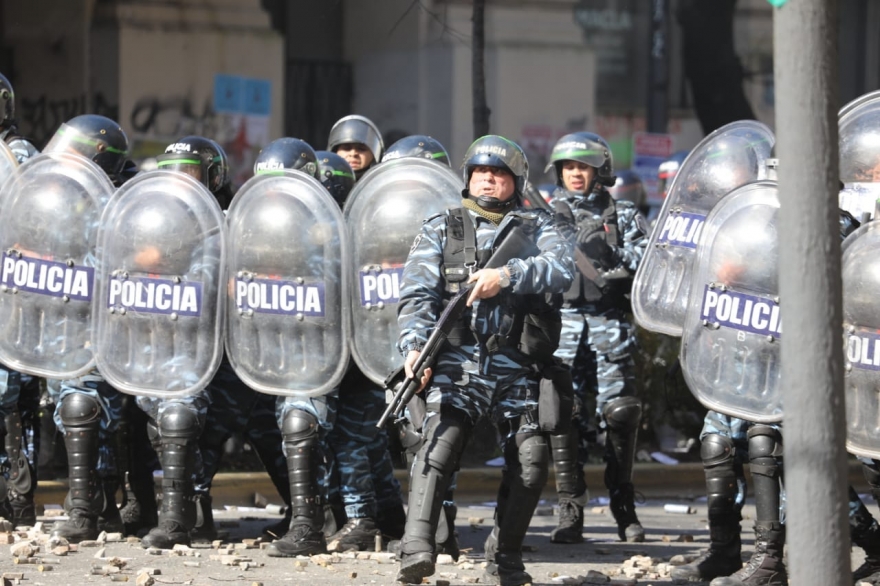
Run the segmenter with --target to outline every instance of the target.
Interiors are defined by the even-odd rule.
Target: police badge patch
[[[416,235],[416,236],[410,249],[410,254],[412,254],[417,248],[422,238],[422,234],[420,233]]]

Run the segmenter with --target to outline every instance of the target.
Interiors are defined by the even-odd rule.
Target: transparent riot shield
[[[839,137],[840,179],[844,186],[840,194],[840,207],[849,212],[860,221],[872,217],[880,190],[880,90],[859,97],[846,105],[839,111]]]
[[[705,231],[704,224],[706,216],[721,199],[735,188],[764,177],[766,160],[770,157],[775,135],[762,123],[754,121],[739,121],[724,126],[703,139],[686,158],[672,183],[634,280],[632,298],[634,315],[639,324],[646,329],[673,336],[681,336],[684,317],[689,299],[693,263],[700,240]]]
[[[269,394],[318,396],[332,391],[340,382],[348,365],[349,315],[347,299],[347,276],[344,270],[348,247],[341,211],[333,198],[316,179],[296,171],[285,171],[279,175],[262,175],[252,178],[239,190],[228,211],[227,318],[226,350],[231,364],[240,378],[251,388]]]
[[[694,263],[692,291],[685,316],[680,358],[683,373],[689,388],[705,407],[728,415],[760,423],[779,422],[782,418],[782,397],[780,381],[780,338],[782,330],[779,307],[778,269],[779,255],[777,232],[779,206],[776,182],[760,181],[741,187],[725,197],[707,216],[704,235]]]
[[[68,379],[85,374],[94,364],[91,325],[98,227],[103,209],[115,188],[101,168],[85,158],[69,154],[42,154],[29,159],[14,172],[0,193],[0,246],[3,268],[0,278],[0,362],[13,369],[47,378]]]
[[[19,166],[19,164],[14,154],[8,146],[5,141],[0,141],[0,189],[2,189],[3,185],[13,174]]]
[[[397,323],[397,307],[403,267],[414,239],[426,218],[460,204],[463,185],[461,178],[448,167],[431,161],[415,158],[403,158],[382,163],[357,183],[346,201],[344,215],[352,248],[348,264],[349,282],[355,284],[349,290],[352,321],[352,357],[365,375],[380,385],[392,371],[404,363],[396,347],[399,331]]]
[[[880,289],[880,259],[878,255],[880,244],[880,223],[873,221],[861,227],[850,235],[843,244],[842,264],[845,368],[846,411],[847,415],[847,450],[858,456],[880,459],[880,371],[880,301],[877,296]]]
[[[199,182],[185,174],[169,171],[151,171],[137,176],[121,187],[108,204],[102,219],[99,240],[98,296],[94,305],[97,366],[109,384],[128,394],[169,398],[183,396],[204,390],[218,368],[222,357],[223,306],[219,295],[225,259],[225,219],[216,198]]]

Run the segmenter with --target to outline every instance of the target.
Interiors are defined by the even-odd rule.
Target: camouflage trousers
[[[328,436],[328,443],[335,456],[338,467],[339,488],[345,507],[346,515],[350,518],[376,517],[379,511],[398,507],[402,505],[400,484],[393,475],[393,466],[388,447],[388,437],[385,429],[378,429],[376,425],[386,406],[385,391],[364,379],[366,384],[360,389],[345,385],[340,389],[338,414],[335,427]]]
[[[636,340],[634,328],[620,309],[599,310],[592,306],[562,310],[562,328],[559,347],[554,355],[571,368],[576,403],[573,423],[577,428],[579,439],[578,464],[581,468],[588,462],[589,444],[596,441],[597,427],[605,428],[602,412],[605,405],[614,398],[636,395],[635,372],[633,353]],[[590,413],[596,413],[595,419]]]
[[[196,484],[196,493],[209,493],[214,476],[220,467],[226,441],[234,434],[240,434],[257,454],[284,502],[290,504],[290,492],[287,465],[282,448],[282,438],[275,416],[276,396],[255,392],[238,378],[228,361],[224,360],[208,387],[211,397],[211,403],[207,411],[204,428],[199,440],[199,447],[202,457],[203,467],[199,472]]]
[[[76,379],[58,381],[47,380],[49,394],[55,406],[54,419],[57,429],[64,435],[64,426],[60,417],[60,408],[62,400],[70,394],[81,393],[96,399],[101,406],[101,415],[99,431],[99,456],[97,468],[98,473],[101,478],[107,478],[117,475],[116,464],[113,454],[113,435],[116,431],[123,415],[123,395],[106,382],[96,369]]]
[[[436,360],[430,385],[425,392],[428,412],[439,413],[448,409],[452,409],[464,415],[474,424],[482,417],[488,417],[497,427],[516,418],[537,418],[537,383],[531,370],[500,352],[490,358],[488,371],[481,371],[480,364],[483,360],[477,348],[471,345],[448,347]],[[527,424],[531,431],[538,430],[537,421]],[[507,440],[506,436],[501,438],[503,444]],[[515,434],[519,427],[508,434]]]
[[[730,438],[734,445],[734,466],[737,478],[737,494],[734,504],[736,512],[740,512],[745,502],[747,490],[746,482],[743,470],[743,465],[748,464],[749,458],[748,432],[751,427],[758,424],[710,410],[706,414],[700,436],[701,442],[708,435],[716,434]],[[780,483],[780,521],[785,522],[785,506],[786,502],[784,484]],[[762,424],[777,430],[782,433],[781,425],[771,424]],[[782,476],[782,462],[780,461],[780,476]]]
[[[318,482],[322,497],[326,502],[338,498],[338,483],[332,479],[337,476],[337,467],[334,455],[327,442],[327,436],[334,428],[337,415],[338,391],[332,391],[326,395],[315,397],[310,397],[303,395],[280,396],[275,398],[276,427],[280,430],[282,423],[289,412],[293,410],[299,410],[310,414],[319,421],[319,450],[321,457],[321,463],[318,474]],[[283,438],[280,446],[284,449]]]
[[[40,379],[36,377],[0,366],[0,420],[4,420],[9,415],[17,411],[21,419],[22,427],[22,453],[32,466],[36,466],[40,445],[39,403],[40,399]],[[8,457],[4,446],[0,444],[0,472],[8,478],[9,470]]]

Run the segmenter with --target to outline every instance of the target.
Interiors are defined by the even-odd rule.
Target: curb
[[[647,498],[667,498],[690,501],[705,495],[705,479],[701,462],[672,465],[649,463],[637,463],[634,468],[633,481],[637,492]],[[238,473],[220,473],[215,476],[211,492],[215,509],[223,506],[254,507],[254,495],[259,492],[269,503],[283,504],[266,472]],[[459,470],[456,495],[466,500],[494,501],[503,472],[500,467],[480,467]],[[39,505],[62,505],[67,492],[67,480],[54,481],[39,481],[34,500]],[[585,469],[586,482],[594,496],[606,496],[603,465],[587,465]],[[860,463],[853,459],[848,465],[848,482],[860,493],[868,492]],[[543,496],[546,499],[555,501],[555,478],[552,467]],[[395,470],[395,476],[401,483],[403,490],[407,490],[407,470]],[[160,478],[156,478],[157,491],[161,491]],[[746,478],[750,484],[750,474],[746,469]]]

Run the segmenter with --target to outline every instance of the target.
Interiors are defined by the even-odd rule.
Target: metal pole
[[[651,35],[649,45],[648,78],[647,131],[655,133],[666,133],[668,129],[668,85],[669,63],[668,37],[669,19],[669,0],[651,0]]]
[[[774,11],[775,103],[781,213],[779,230],[780,246],[780,300],[785,328],[782,337],[782,376],[785,408],[784,429],[785,482],[787,493],[787,543],[790,584],[803,585],[843,586],[851,584],[847,500],[842,331],[842,303],[837,195],[838,189],[838,59],[837,54],[839,0],[793,0]]]

